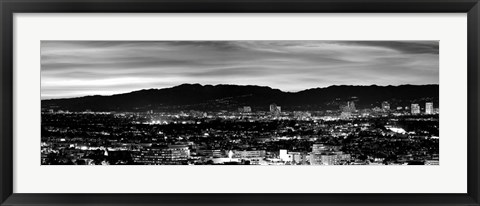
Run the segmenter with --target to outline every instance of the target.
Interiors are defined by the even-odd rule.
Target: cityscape
[[[390,103],[384,102],[375,108],[356,110],[353,100],[337,111],[282,111],[281,106],[274,104],[269,105],[269,111],[252,111],[251,106],[244,106],[235,111],[207,112],[193,111],[174,113],[150,111],[144,112],[72,112],[52,109],[42,112],[42,164],[56,164],[105,165],[113,164],[162,165],[211,165],[216,164],[229,165],[430,165],[439,165],[438,108],[434,108],[432,102],[426,102],[423,108],[418,104],[402,107],[391,108]]]
[[[438,42],[351,42],[347,44],[325,41],[265,41],[191,42],[154,42],[154,46],[145,42],[98,42],[42,41],[41,165],[250,165],[254,166],[283,165],[341,166],[348,165],[439,165],[439,96],[438,73]],[[251,54],[254,47],[257,57],[248,55],[249,67],[254,62],[263,62],[267,56],[269,68],[277,68],[278,59],[271,63],[273,58],[293,58],[287,62],[294,62],[300,70],[306,71],[317,57],[309,59],[312,53],[325,54],[322,49],[343,52],[343,45],[349,50],[364,49],[370,56],[379,55],[371,64],[377,66],[386,53],[392,52],[387,61],[398,62],[392,72],[400,72],[403,76],[389,74],[377,79],[393,83],[377,82],[372,77],[371,84],[361,82],[374,66],[364,67],[363,76],[343,74],[352,84],[336,84],[335,74],[328,74],[320,68],[308,71],[316,72],[325,79],[331,75],[326,85],[310,86],[309,78],[293,73],[286,73],[284,78],[301,78],[296,85],[280,83],[278,88],[270,78],[241,83],[215,84],[207,81],[219,79],[219,70],[206,77],[200,77],[207,71],[191,76],[190,71],[173,72],[172,65],[193,68],[202,67],[198,61],[191,65],[191,59],[203,59],[219,51],[229,55],[223,55],[221,62],[229,65],[245,64],[246,59],[231,64],[228,59],[239,60],[247,47],[245,54]],[[159,70],[174,77],[167,78],[174,82],[169,86],[158,86],[156,82],[168,77],[160,75],[151,86],[132,81],[116,83],[108,78],[126,79],[145,72],[144,80],[158,75]],[[145,70],[137,69],[133,73],[126,69],[111,70],[87,69],[98,64],[106,68],[107,63],[119,68],[128,68],[132,65],[142,65]],[[128,54],[150,49],[163,58],[142,54],[132,58],[124,56],[125,46],[129,47]],[[415,60],[419,62],[419,71],[411,71],[411,78],[405,78],[404,70],[397,71],[402,66],[410,68]],[[153,62],[152,65],[170,64],[168,69],[155,68],[138,62]],[[193,78],[201,82],[192,84],[182,82],[184,77]],[[199,48],[207,54],[197,54],[193,58],[189,51]],[[97,55],[84,53],[86,49],[105,52]],[[78,58],[89,58],[88,63],[74,63]],[[297,51],[298,46],[309,46],[308,51]],[[123,62],[119,65],[118,60],[133,60],[134,64]],[[348,52],[348,59],[361,54]],[[346,62],[354,68],[361,67],[359,62],[354,64]],[[329,60],[332,67],[338,65],[338,61]],[[272,69],[271,76],[281,72],[277,69]],[[164,53],[167,49],[176,54],[170,55]],[[426,73],[428,77],[415,78]],[[311,84],[317,84],[318,80],[314,78]],[[300,60],[308,59],[304,66]],[[411,58],[407,65],[402,61]],[[68,56],[70,51],[75,58]]]

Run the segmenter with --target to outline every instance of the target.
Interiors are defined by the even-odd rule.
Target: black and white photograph
[[[344,166],[355,165],[384,166],[439,165],[439,41],[342,41],[308,40],[150,41],[66,41],[44,40],[40,42],[41,92],[41,165],[251,165],[262,166],[279,165]]]

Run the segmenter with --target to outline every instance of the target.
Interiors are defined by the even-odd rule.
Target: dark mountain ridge
[[[352,86],[348,85],[332,86],[324,88],[314,88],[296,92],[285,92],[265,86],[213,85],[183,84],[172,88],[142,90],[108,96],[88,96],[75,98],[42,100],[42,109],[59,109],[73,111],[83,111],[87,110],[98,111],[141,111],[154,110],[165,111],[188,110],[216,111],[223,110],[233,110],[242,106],[250,106],[255,110],[267,111],[272,103],[282,106],[282,110],[315,110],[338,109],[339,106],[347,101],[354,101],[358,108],[371,108],[380,105],[382,101],[389,101],[392,107],[401,106],[408,106],[412,103],[418,103],[423,104],[427,101],[432,101],[438,106],[439,85],[416,85],[382,86],[373,85],[369,86]]]

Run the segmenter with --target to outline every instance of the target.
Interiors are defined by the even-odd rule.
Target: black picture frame
[[[0,0],[1,18],[0,59],[1,65],[0,80],[1,84],[0,97],[0,162],[0,205],[187,205],[371,205],[480,205],[479,179],[479,139],[480,135],[478,125],[479,112],[479,50],[480,46],[479,33],[480,6],[477,0],[334,0],[174,0],[23,0]],[[180,13],[192,12],[235,13],[254,13],[258,12],[273,13],[304,13],[308,12],[361,13],[415,13],[420,12],[431,13],[468,13],[468,154],[468,192],[464,194],[340,194],[273,194],[267,192],[263,194],[107,194],[26,194],[13,193],[13,122],[13,109],[15,105],[13,101],[13,13],[69,13],[71,12],[112,13],[120,12],[135,13],[157,12]]]

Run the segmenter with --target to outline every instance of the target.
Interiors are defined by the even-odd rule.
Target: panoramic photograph
[[[280,40],[184,41],[53,41],[41,41],[40,55],[41,59],[41,165],[248,165],[257,166],[286,165],[337,166],[358,165],[381,166],[439,165],[439,41],[358,41]]]

